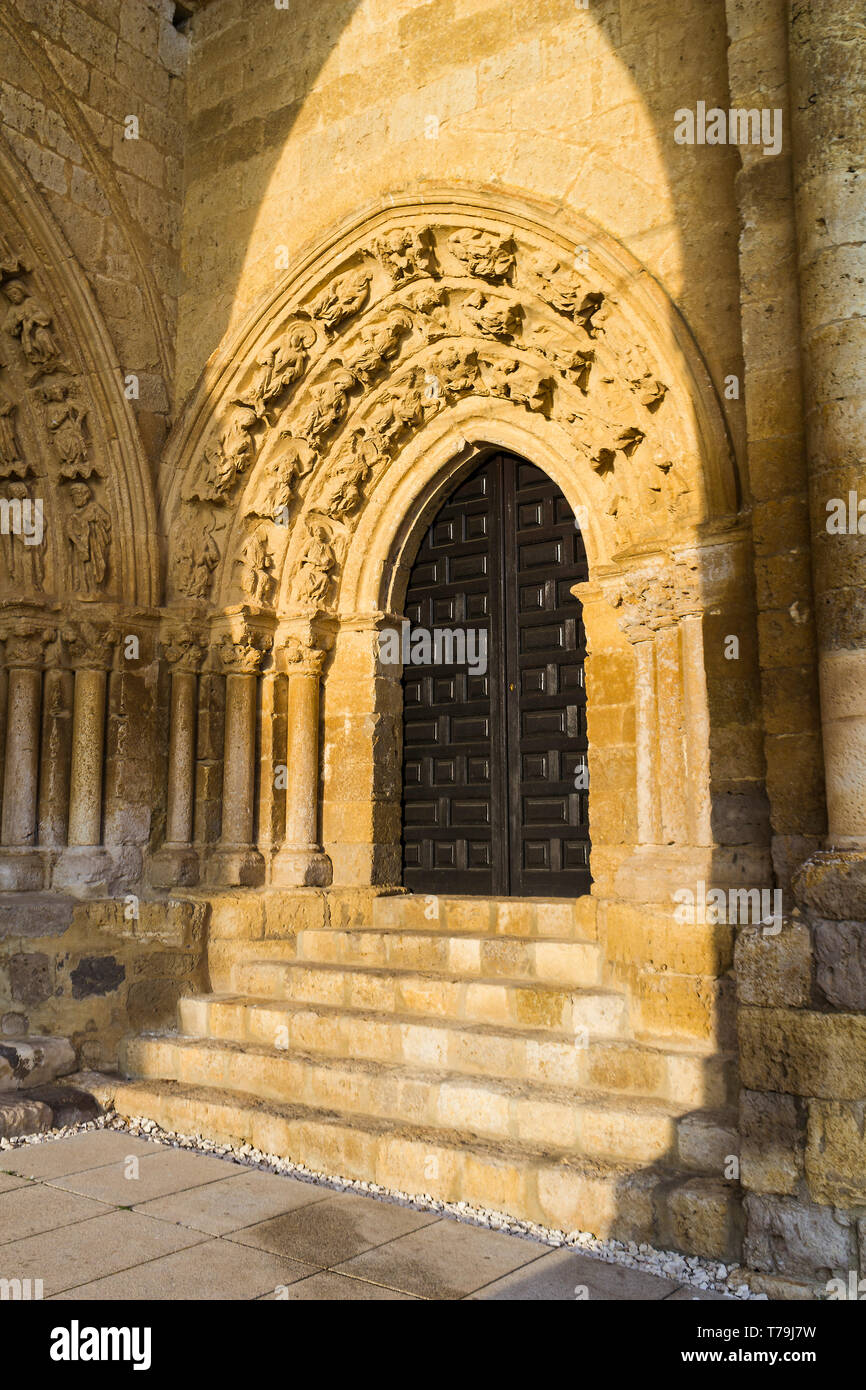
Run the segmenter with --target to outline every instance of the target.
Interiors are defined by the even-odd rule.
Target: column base
[[[206,876],[209,885],[219,887],[255,887],[263,884],[265,877],[265,861],[260,852],[253,846],[221,846],[213,853],[207,865]]]
[[[52,886],[78,896],[108,896],[112,894],[113,881],[118,874],[113,856],[104,848],[99,846],[68,846],[61,851],[55,864],[52,876]]]
[[[331,885],[333,874],[331,861],[318,846],[283,846],[273,858],[271,868],[271,881],[276,887],[325,887]]]
[[[198,850],[187,844],[173,844],[167,843],[150,859],[149,878],[152,885],[159,888],[192,887],[200,882],[200,864]]]
[[[46,885],[46,856],[44,851],[30,846],[8,846],[0,848],[0,891],[23,892],[41,891]]]

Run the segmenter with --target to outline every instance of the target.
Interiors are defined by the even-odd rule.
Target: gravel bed
[[[193,1150],[266,1172],[281,1174],[338,1191],[352,1191],[419,1210],[438,1212],[464,1222],[557,1247],[573,1248],[604,1262],[622,1265],[705,1291],[726,1294],[742,1300],[767,1301],[767,1294],[755,1294],[742,1279],[742,1270],[715,1260],[656,1249],[649,1244],[603,1239],[582,1231],[564,1232],[460,1202],[447,1202],[425,1195],[413,1195],[365,1181],[341,1178],[316,1171],[281,1157],[262,1153],[249,1144],[236,1146],[164,1130],[155,1121],[142,1117],[122,1117],[112,1111],[93,1121],[37,1134],[0,1140],[0,1153],[27,1145],[52,1141],[100,1129],[122,1131],[173,1148]]]

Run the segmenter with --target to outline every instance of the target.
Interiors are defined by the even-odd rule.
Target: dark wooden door
[[[411,572],[406,599],[408,661],[403,666],[403,862],[405,886],[417,892],[573,896],[588,891],[590,881],[584,668],[585,644],[580,605],[569,590],[587,575],[585,549],[571,509],[555,484],[532,464],[508,454],[488,459],[451,494],[430,525]]]

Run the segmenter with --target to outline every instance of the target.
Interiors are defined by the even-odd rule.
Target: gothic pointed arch
[[[153,491],[145,458],[112,341],[91,290],[66,241],[23,168],[0,139],[0,389],[0,492],[14,526],[16,507],[41,507],[41,538],[11,530],[0,536],[0,596],[4,601],[66,604],[97,600],[127,606],[152,606],[159,599],[159,559]]]

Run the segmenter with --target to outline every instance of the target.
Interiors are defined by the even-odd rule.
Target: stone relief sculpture
[[[3,284],[2,291],[9,303],[3,323],[3,331],[20,341],[22,353],[31,366],[41,371],[60,362],[61,353],[52,331],[52,316],[41,301],[29,292],[25,284],[19,279],[10,279]]]
[[[297,564],[294,587],[295,597],[300,605],[317,610],[325,607],[331,584],[331,574],[337,563],[335,551],[327,529],[321,521],[308,519],[307,528],[309,535]]]
[[[385,457],[376,442],[359,429],[354,431],[348,443],[333,462],[320,504],[320,510],[331,516],[341,519],[357,510],[363,499],[363,485],[376,467]]]
[[[462,313],[474,330],[483,336],[498,339],[510,339],[520,331],[522,319],[522,307],[518,304],[488,295],[479,290],[469,295],[462,304]]]
[[[207,513],[196,523],[191,517],[184,518],[177,529],[176,562],[176,580],[178,588],[184,596],[195,599],[205,599],[209,593],[213,572],[220,561],[220,552],[214,538],[215,520],[211,513]]]
[[[42,594],[44,587],[45,565],[45,549],[41,537],[38,543],[32,543],[20,532],[10,530],[7,534],[0,534],[5,574],[9,588],[21,596],[34,593]],[[33,502],[30,488],[24,481],[14,480],[7,485],[3,495],[13,503]]]
[[[15,425],[15,417],[18,408],[16,403],[4,396],[0,396],[0,478],[24,478],[30,470],[22,458]]]
[[[245,472],[255,455],[255,443],[252,431],[258,421],[255,412],[250,406],[237,404],[227,426],[218,439],[205,447],[204,454],[205,466],[198,487],[190,492],[188,500],[215,501],[224,501],[232,490],[239,476]]]
[[[407,334],[411,333],[413,325],[411,315],[404,309],[394,309],[380,320],[362,329],[357,342],[342,358],[343,365],[363,389],[369,387],[377,375],[399,354],[402,341]]]
[[[224,635],[218,648],[220,661],[224,670],[230,673],[245,674],[253,674],[260,670],[273,645],[273,637],[269,634],[260,632],[247,627],[242,633],[236,637],[229,634]]]
[[[66,518],[67,540],[71,548],[71,573],[73,588],[80,596],[94,596],[104,587],[108,569],[111,540],[111,521],[108,511],[96,501],[88,484],[83,482],[74,482],[69,490],[72,507]]]
[[[315,446],[321,438],[332,430],[345,415],[348,407],[348,394],[355,385],[355,378],[350,372],[342,370],[331,379],[310,388],[306,408],[301,416],[296,429],[296,436]]]
[[[500,236],[479,229],[471,228],[457,231],[448,238],[448,245],[451,252],[462,264],[469,275],[494,282],[506,280],[510,276],[516,264],[515,248],[511,233]]]
[[[285,434],[280,436],[285,442],[268,456],[262,467],[256,493],[247,511],[247,515],[264,517],[282,522],[286,520],[286,511],[293,502],[298,482],[310,472],[318,457],[316,451],[305,441]]]
[[[390,230],[381,237],[371,240],[371,252],[391,275],[395,286],[400,285],[424,275],[436,276],[439,272],[432,243],[432,234],[429,228],[406,227]]]
[[[287,330],[283,338],[258,357],[256,365],[257,369],[252,382],[244,395],[238,398],[239,403],[250,408],[257,419],[271,423],[268,407],[303,376],[309,360],[309,351],[316,342],[316,332],[314,327],[307,323],[296,323]]]
[[[311,317],[322,322],[328,331],[332,331],[346,319],[359,311],[367,303],[372,277],[369,270],[351,271],[337,278],[310,305],[309,312]]]
[[[431,343],[449,335],[453,331],[449,314],[449,293],[447,289],[433,285],[425,285],[415,289],[405,296],[404,305],[421,318],[421,332],[426,342]]]
[[[81,410],[70,397],[70,385],[64,381],[47,383],[39,388],[38,394],[44,405],[44,418],[47,429],[52,434],[60,463],[60,476],[65,479],[88,478],[97,470],[94,464],[88,462],[88,444],[85,433],[86,410]]]
[[[263,607],[268,605],[272,598],[275,585],[274,573],[275,563],[267,531],[264,526],[259,526],[248,538],[244,544],[237,562],[242,567],[240,583],[245,594],[255,603]]]

